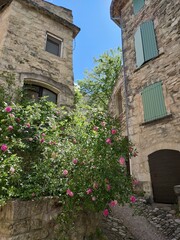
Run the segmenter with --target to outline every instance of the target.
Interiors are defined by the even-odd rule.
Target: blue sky
[[[72,10],[74,19],[74,24],[81,28],[81,30],[74,41],[73,63],[74,71],[74,76],[75,82],[80,79],[84,78],[84,70],[92,70],[94,66],[93,59],[94,57],[97,58],[107,50],[117,48],[119,45],[121,48],[121,39],[120,30],[116,24],[110,19],[110,8],[111,0],[48,0],[52,3]]]

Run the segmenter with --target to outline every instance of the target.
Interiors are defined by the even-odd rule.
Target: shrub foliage
[[[95,110],[87,111],[85,109],[82,111],[77,110],[69,112],[59,108],[43,99],[38,102],[32,102],[28,104],[13,104],[9,105],[5,104],[0,108],[0,204],[10,199],[16,198],[27,199],[38,198],[44,196],[58,196],[65,210],[71,211],[75,209],[83,209],[97,212],[104,210],[104,215],[108,214],[109,206],[116,205],[117,202],[122,203],[129,202],[131,198],[131,178],[127,176],[126,165],[126,161],[134,152],[132,145],[126,138],[121,135],[119,122],[104,113]]]

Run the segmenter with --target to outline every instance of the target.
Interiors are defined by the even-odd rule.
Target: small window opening
[[[62,53],[62,39],[57,38],[52,36],[53,35],[47,34],[46,49],[46,51],[57,56],[61,57]]]

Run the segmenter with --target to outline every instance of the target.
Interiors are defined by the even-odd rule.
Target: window
[[[161,118],[167,115],[164,99],[162,88],[162,83],[160,82],[156,83],[155,83],[143,89],[142,93],[142,98],[144,113],[144,121],[146,122],[151,121],[156,119]]]
[[[135,45],[136,59],[136,63],[137,67],[139,67],[145,62],[149,60],[158,56],[158,51],[156,41],[155,33],[154,28],[153,21],[147,21],[149,22],[145,22],[142,24],[140,26],[137,30],[134,37],[135,37]]]
[[[133,0],[133,4],[134,14],[137,14],[142,8],[144,6],[145,0]]]
[[[47,34],[46,49],[46,51],[53,54],[57,56],[60,56],[61,58],[62,52],[62,39],[57,38],[50,34]]]
[[[41,97],[42,97],[46,96],[47,98],[46,99],[51,102],[57,103],[57,94],[43,87],[35,85],[25,84],[24,87],[25,92],[28,99],[33,99],[37,100]]]

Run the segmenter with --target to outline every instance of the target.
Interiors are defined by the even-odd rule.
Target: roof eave
[[[117,1],[116,0],[112,0],[110,7],[110,16],[113,21],[120,27],[120,13],[119,16],[116,16],[115,14],[115,10]]]
[[[79,32],[80,30],[81,29],[72,23],[61,17],[57,15],[45,8],[44,8],[33,1],[31,0],[16,0],[22,2],[25,4],[29,5],[34,8],[38,11],[43,13],[47,15],[55,20],[65,26],[71,30],[72,30],[73,34],[73,38],[75,38]],[[7,5],[9,4],[14,0],[0,0],[0,10]]]
[[[112,20],[120,27],[121,27],[121,11],[122,9],[128,1],[129,0],[112,0],[110,8],[110,15]]]
[[[73,34],[73,38],[75,38],[79,32],[80,30],[81,29],[72,23],[61,17],[57,15],[45,8],[44,8],[33,1],[31,0],[18,0],[24,3],[26,3],[30,5],[36,9],[37,10],[49,16],[63,25],[72,30]]]

